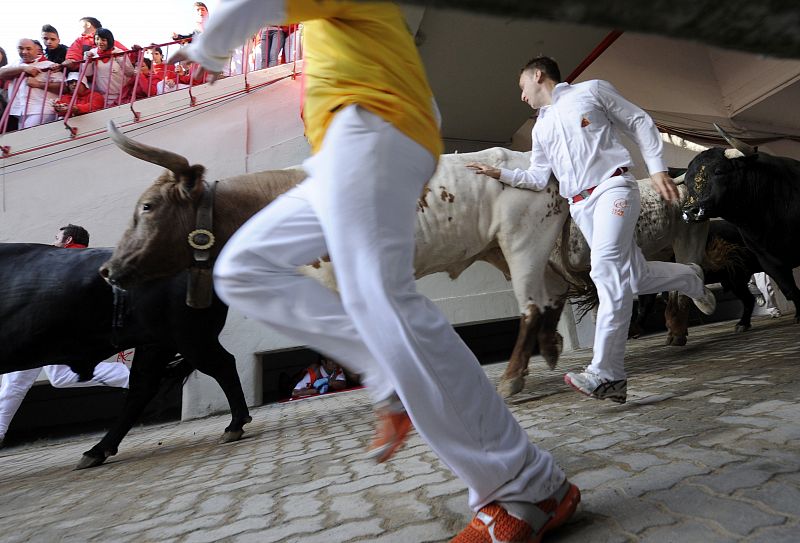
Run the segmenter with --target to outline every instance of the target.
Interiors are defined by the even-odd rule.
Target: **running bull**
[[[101,441],[84,454],[77,469],[99,465],[117,452],[119,444],[156,393],[169,364],[180,354],[187,364],[181,365],[172,373],[184,378],[194,367],[214,378],[222,388],[230,404],[232,419],[223,436],[223,442],[239,440],[243,432],[243,425],[251,421],[233,356],[220,345],[218,337],[227,317],[227,307],[216,296],[209,308],[201,310],[186,307],[187,273],[182,273],[142,284],[124,293],[112,289],[96,270],[111,257],[112,250],[103,248],[72,250],[37,244],[0,243],[0,320],[3,324],[0,334],[0,373],[56,364],[69,364],[84,380],[90,378],[95,364],[124,349],[136,348],[136,355],[130,378],[130,385],[121,414]]]
[[[800,162],[789,158],[772,156],[742,142],[715,125],[718,131],[739,153],[735,155],[720,148],[713,148],[702,152],[690,162],[685,178],[691,195],[684,209],[684,215],[687,221],[696,223],[714,217],[721,217],[738,227],[747,248],[754,253],[764,271],[776,281],[784,296],[795,304],[795,322],[800,323],[800,290],[794,280],[792,269],[800,264],[800,244],[796,235],[800,230]]]

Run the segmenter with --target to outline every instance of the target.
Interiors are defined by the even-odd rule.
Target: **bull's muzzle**
[[[688,223],[701,222],[707,220],[706,212],[704,207],[699,206],[694,206],[690,207],[684,208],[682,216],[683,220]]]

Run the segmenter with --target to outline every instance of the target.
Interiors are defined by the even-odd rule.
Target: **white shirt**
[[[572,85],[561,82],[553,88],[552,104],[541,108],[532,132],[532,144],[531,165],[529,169],[501,169],[500,181],[515,187],[542,190],[547,185],[551,172],[558,178],[560,195],[569,198],[608,179],[619,168],[632,166],[631,156],[618,138],[617,130],[622,131],[638,144],[650,174],[667,170],[662,159],[663,144],[653,120],[645,111],[628,101],[607,81],[594,80]]]
[[[100,53],[97,47],[90,50],[94,59],[88,62],[85,74],[87,76],[93,76],[93,84],[90,88],[107,96],[107,106],[114,106],[119,104],[122,91],[129,78],[133,76],[135,70],[127,54],[114,57],[110,59],[106,57],[100,58]],[[112,53],[123,53],[122,49],[115,47]]]
[[[58,93],[46,92],[46,89],[30,88],[27,84],[27,77],[24,77],[22,82],[12,104],[10,114],[15,116],[26,115],[39,115],[42,111],[42,105],[44,102],[44,115],[55,114],[52,104],[52,100],[58,100]],[[48,60],[38,61],[28,64],[19,59],[17,65],[24,66],[22,65],[32,66],[40,69],[45,70],[58,65]],[[60,82],[63,78],[62,72],[57,71],[49,72],[50,82]],[[42,71],[34,79],[43,82],[47,82],[48,72]],[[12,90],[16,80],[11,80]]]

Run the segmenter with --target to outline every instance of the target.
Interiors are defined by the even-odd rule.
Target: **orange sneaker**
[[[407,413],[401,406],[399,410],[386,407],[380,407],[376,409],[376,414],[378,418],[377,424],[376,435],[368,449],[368,455],[378,463],[386,462],[404,443],[413,425]]]
[[[580,500],[580,491],[576,486],[565,480],[562,486],[549,498],[535,504],[537,518],[534,526],[509,514],[502,506],[496,503],[492,503],[482,508],[476,515],[467,527],[453,539],[450,543],[540,543],[545,533],[554,529],[566,522],[574,513]]]

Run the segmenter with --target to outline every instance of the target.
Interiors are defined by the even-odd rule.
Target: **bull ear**
[[[715,123],[713,125],[719,134],[734,148],[739,151],[745,156],[751,156],[757,154],[757,149],[732,136]]]
[[[203,181],[205,169],[202,165],[193,165],[183,172],[175,175],[179,191],[183,197],[192,201],[196,201],[200,199],[205,189]]]

